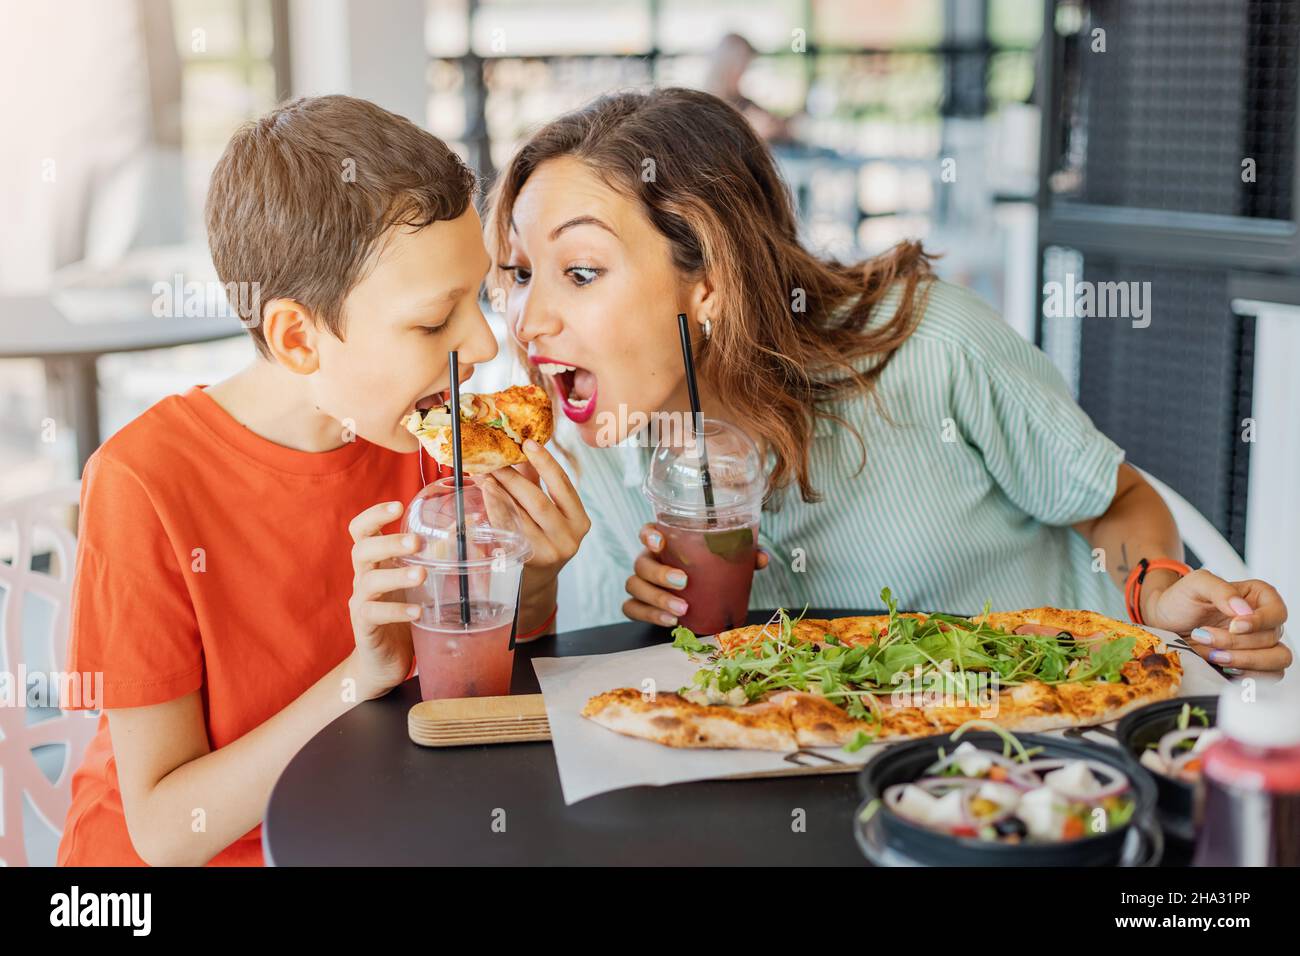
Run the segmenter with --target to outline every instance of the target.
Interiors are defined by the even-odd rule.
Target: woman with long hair
[[[610,94],[543,126],[520,148],[493,186],[488,233],[509,326],[534,381],[548,389],[573,427],[567,444],[593,526],[577,566],[584,622],[601,623],[619,615],[670,626],[683,614],[686,572],[658,560],[663,543],[639,487],[649,455],[643,425],[655,414],[690,412],[676,321],[680,312],[690,319],[703,414],[735,424],[753,438],[767,467],[767,497],[758,540],[764,551],[751,596],[751,607],[873,607],[887,585],[904,607],[976,614],[987,599],[1001,609],[1053,605],[1124,615],[1123,582],[1139,560],[1183,557],[1178,530],[1160,498],[1079,408],[1050,362],[971,293],[936,279],[922,246],[908,242],[864,263],[831,262],[803,248],[789,194],[768,150],[739,113],[710,94],[682,89]],[[1274,588],[1261,581],[1226,582],[1206,571],[1153,570],[1144,578],[1139,611],[1144,622],[1183,634],[1210,660],[1239,669],[1281,671],[1292,655],[1278,639],[1287,610]]]

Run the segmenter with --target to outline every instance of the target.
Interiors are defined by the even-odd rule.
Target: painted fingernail
[[[1208,631],[1203,628],[1195,628],[1190,634],[1191,638],[1199,643],[1208,645],[1212,643],[1212,638]]]
[[[671,615],[664,613],[659,616],[660,623],[666,626],[674,626],[677,622],[677,618]]]
[[[1240,634],[1247,633],[1251,628],[1250,622],[1242,618],[1235,618],[1230,622],[1228,630],[1233,634]]]
[[[1249,604],[1243,599],[1239,597],[1234,597],[1228,602],[1233,611],[1239,615],[1249,615],[1253,610]]]
[[[1224,670],[1225,673],[1234,676],[1238,676],[1244,673],[1242,669],[1230,667],[1225,667]]]
[[[685,573],[678,571],[672,571],[667,576],[667,580],[671,587],[682,588],[686,586],[687,580]]]
[[[421,574],[421,569],[417,568],[410,568],[406,573],[407,580],[414,581],[418,580]]]
[[[688,609],[688,605],[686,602],[679,599],[670,599],[668,602],[670,609],[679,616],[686,613]]]
[[[398,513],[401,509],[401,504],[397,502],[391,502],[387,507],[387,511],[392,514]]]
[[[406,548],[413,550],[418,547],[418,541],[415,535],[405,535],[403,541],[403,543]]]
[[[407,616],[413,619],[418,617],[421,611],[420,606],[412,605],[407,608],[406,612]]]
[[[525,451],[535,453],[541,448],[536,441],[532,439],[527,439],[524,444]]]
[[[656,550],[662,545],[662,536],[656,532],[651,532],[647,537],[647,542],[649,547]]]
[[[1232,658],[1229,652],[1221,650],[1215,650],[1210,653],[1209,658],[1210,661],[1217,664],[1227,664],[1231,662]]]

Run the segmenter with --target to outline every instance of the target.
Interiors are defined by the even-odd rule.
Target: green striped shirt
[[[771,566],[755,574],[751,608],[879,608],[881,587],[889,586],[903,608],[975,614],[990,600],[995,610],[1052,605],[1124,617],[1123,599],[1083,538],[1068,526],[1103,513],[1113,498],[1122,451],[1091,424],[1048,359],[974,295],[954,285],[935,282],[917,328],[895,354],[877,382],[888,420],[862,395],[835,403],[834,410],[859,430],[867,448],[864,468],[858,441],[839,425],[819,419],[811,451],[811,477],[823,500],[804,503],[795,485],[787,489],[777,510],[762,514],[758,543],[771,554]],[[578,605],[564,616],[586,626],[621,620],[625,581],[639,552],[638,529],[654,517],[640,490],[650,449],[629,444],[607,449],[590,448],[569,431],[560,441],[578,457],[578,488],[594,525],[571,566]],[[877,309],[872,325],[893,316],[897,290]]]

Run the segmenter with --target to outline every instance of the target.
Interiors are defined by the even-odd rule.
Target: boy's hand
[[[591,524],[577,492],[562,467],[546,449],[530,439],[521,446],[530,463],[501,469],[485,477],[485,496],[491,518],[490,488],[502,491],[517,505],[522,530],[534,550],[528,565],[530,585],[535,586],[552,581],[562,568],[576,553]]]
[[[379,696],[406,679],[412,666],[413,652],[410,622],[420,614],[419,606],[400,601],[379,600],[383,595],[420,584],[425,574],[423,567],[400,567],[394,559],[420,551],[420,542],[416,536],[396,534],[380,535],[379,530],[402,514],[401,502],[388,502],[369,507],[350,522],[349,531],[354,541],[352,560],[354,571],[353,592],[348,604],[356,647],[354,654],[359,695],[366,700]]]

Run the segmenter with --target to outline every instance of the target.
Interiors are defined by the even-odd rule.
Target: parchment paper
[[[622,686],[648,690],[672,691],[689,684],[693,673],[705,663],[667,644],[611,654],[535,659],[533,663],[543,694],[565,802],[570,805],[600,793],[642,785],[660,786],[690,781],[794,769],[832,762],[860,766],[890,743],[871,744],[852,754],[835,747],[811,749],[794,756],[780,752],[702,749],[677,749],[618,734],[580,716],[580,711],[590,697]],[[1151,629],[1179,652],[1185,675],[1178,696],[1215,695],[1228,682],[1194,652],[1175,647],[1183,642],[1172,633]]]

